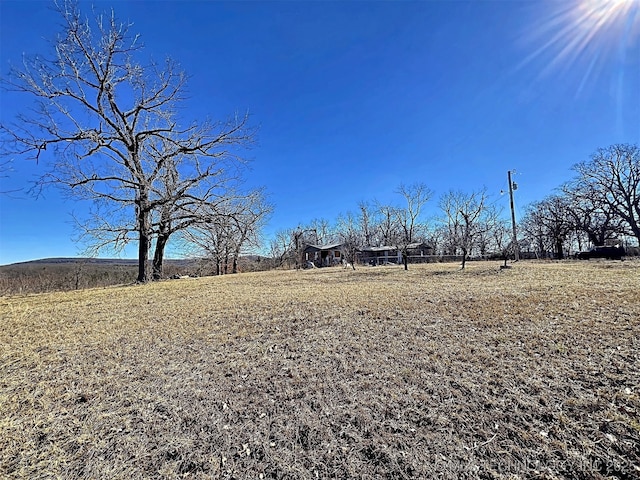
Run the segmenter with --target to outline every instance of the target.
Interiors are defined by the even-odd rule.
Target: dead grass
[[[496,264],[472,264],[462,273],[454,265],[432,264],[413,267],[407,272],[391,267],[273,272],[174,281],[139,287],[122,287],[21,297],[0,297],[0,476],[11,478],[267,478],[276,479],[353,478],[520,478],[561,479],[640,478],[640,262],[522,263],[501,272]]]

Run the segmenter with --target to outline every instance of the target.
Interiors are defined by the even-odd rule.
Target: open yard
[[[496,263],[471,263],[465,272],[453,264],[412,265],[407,273],[396,267],[269,272],[169,281],[156,284],[28,296],[0,297],[0,477],[120,479],[153,478],[295,479],[342,478],[441,478],[640,479],[640,262],[595,261],[556,263],[521,262],[501,271]]]

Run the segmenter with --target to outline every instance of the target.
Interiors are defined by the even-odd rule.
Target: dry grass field
[[[156,284],[28,296],[0,297],[0,478],[126,479],[155,478],[268,479],[379,478],[640,479],[640,262],[593,261],[557,263],[521,262],[504,271],[495,263],[473,263],[463,272],[454,264],[412,265],[407,273],[396,267],[272,272],[169,281]]]

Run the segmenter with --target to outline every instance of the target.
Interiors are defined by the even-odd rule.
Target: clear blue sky
[[[571,165],[588,158],[595,149],[615,143],[640,143],[640,0],[472,1],[368,2],[307,2],[116,1],[79,2],[84,13],[91,14],[92,3],[99,12],[113,7],[119,20],[132,22],[146,47],[143,54],[160,60],[171,55],[190,76],[189,99],[183,111],[185,120],[219,119],[235,112],[250,111],[252,123],[259,127],[258,144],[246,154],[252,160],[248,183],[266,187],[276,208],[266,234],[323,217],[333,222],[340,212],[355,211],[359,201],[400,202],[394,192],[400,183],[424,182],[437,193],[429,212],[437,215],[437,196],[451,189],[470,191],[485,187],[508,210],[508,199],[498,193],[507,187],[507,170],[516,169],[518,215],[522,214],[527,203],[543,198],[572,176]],[[0,264],[40,258],[78,255],[70,213],[82,216],[87,205],[66,200],[55,190],[47,191],[44,198],[32,199],[23,191],[44,167],[15,157],[10,170],[0,183]],[[6,75],[11,64],[20,64],[22,54],[46,53],[61,24],[49,1],[0,1],[0,74]],[[2,91],[0,118],[5,123],[32,105],[29,97]]]

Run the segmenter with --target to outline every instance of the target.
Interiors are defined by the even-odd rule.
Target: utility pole
[[[519,248],[517,240],[516,222],[515,218],[514,199],[513,195],[514,185],[512,181],[512,171],[509,169],[508,174],[509,190],[510,198],[510,202],[512,225],[512,232],[513,236],[512,240],[514,248],[514,261],[519,261]]]

